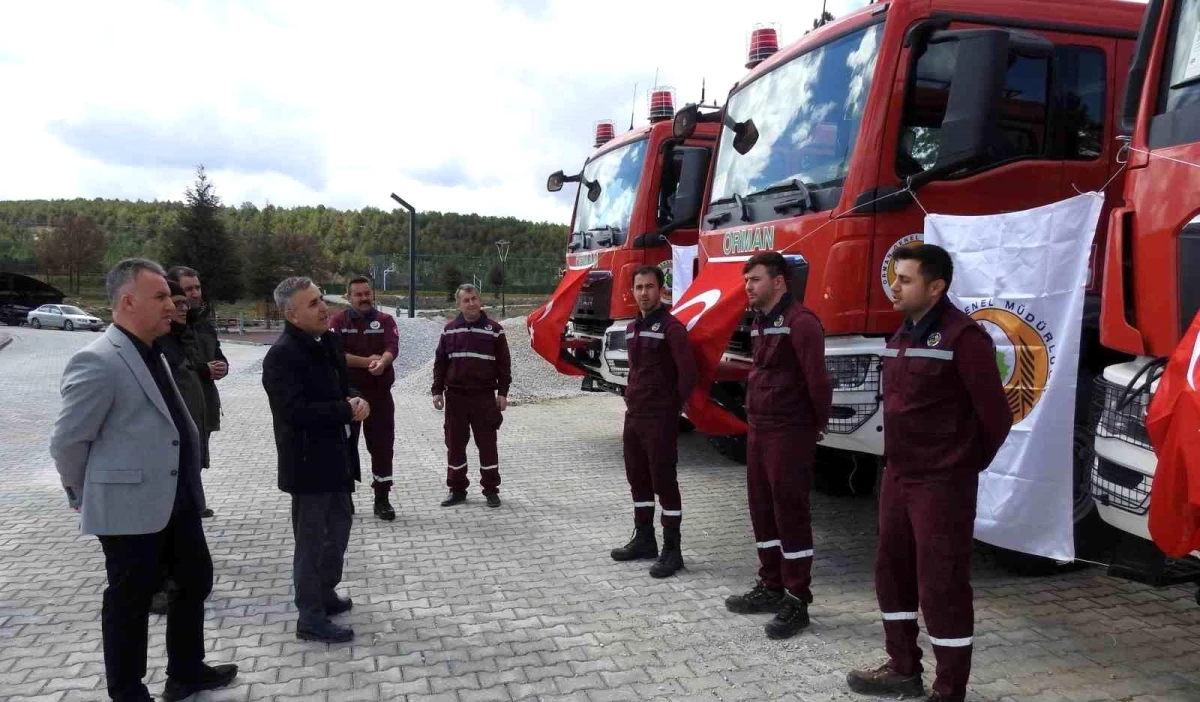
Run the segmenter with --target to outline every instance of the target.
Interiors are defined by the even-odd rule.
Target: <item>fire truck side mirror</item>
[[[757,128],[752,118],[743,122],[739,122],[734,125],[735,136],[732,143],[734,148],[739,154],[744,155],[750,151],[757,142],[759,135]]]
[[[600,184],[596,181],[585,181],[587,189],[587,197],[590,202],[596,202],[600,197],[602,190]]]
[[[707,147],[683,147],[678,150],[683,154],[679,174],[679,178],[674,195],[671,201],[671,219],[673,223],[695,223],[699,215],[710,163],[711,153]]]
[[[550,192],[559,192],[562,188],[565,182],[565,174],[560,170],[553,173],[548,177],[547,184],[547,190]]]
[[[936,31],[929,37],[928,45],[955,42],[955,56],[945,117],[938,135],[938,158],[934,167],[912,177],[908,183],[914,188],[983,162],[1004,145],[999,126],[999,116],[1004,93],[1007,72],[1013,57],[1047,58],[1053,54],[1053,44],[1042,37],[1024,32],[989,29]],[[924,53],[926,47],[917,47],[914,53],[918,57]]]
[[[699,119],[699,111],[697,105],[688,105],[683,108],[675,115],[672,126],[672,136],[677,139],[686,139],[691,137],[695,132]]]

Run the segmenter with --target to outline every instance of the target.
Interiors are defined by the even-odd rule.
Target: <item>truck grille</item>
[[[1092,414],[1096,427],[1096,437],[1116,439],[1147,450],[1152,450],[1145,424],[1150,393],[1144,392],[1131,393],[1126,397],[1125,388],[1098,377],[1094,383]]]
[[[608,333],[607,340],[606,349],[610,351],[627,351],[627,346],[625,333],[624,329]]]
[[[1139,472],[1117,464],[1102,458],[1097,457],[1093,465],[1091,477],[1091,493],[1098,503],[1137,515],[1145,515],[1148,511],[1151,490],[1153,479]]]
[[[878,410],[880,398],[881,377],[881,365],[879,357],[874,355],[848,355],[846,356],[826,356],[825,364],[835,391],[841,391],[872,394],[873,400],[855,403],[839,402],[836,395],[831,409],[828,431],[835,434],[851,434],[863,426]]]
[[[612,324],[610,320],[576,318],[572,320],[575,333],[581,335],[599,337],[603,337],[607,328]]]

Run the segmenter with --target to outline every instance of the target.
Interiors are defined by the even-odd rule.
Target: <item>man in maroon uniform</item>
[[[824,329],[815,315],[787,291],[791,267],[779,252],[766,252],[754,256],[743,266],[747,295],[756,312],[751,332],[754,364],[748,379],[745,404],[749,428],[747,452],[747,473],[750,513],[760,562],[759,581],[748,593],[729,597],[725,606],[735,613],[776,612],[776,616],[764,626],[767,636],[776,639],[792,637],[809,624],[807,605],[813,600],[810,588],[813,551],[810,504],[816,445],[827,424],[833,391],[824,362]]]
[[[361,425],[371,459],[375,515],[385,521],[395,520],[395,512],[389,500],[389,492],[393,481],[394,405],[391,390],[395,376],[392,365],[398,354],[399,336],[395,318],[375,308],[371,284],[368,278],[360,276],[350,280],[347,287],[351,307],[332,316],[329,322],[331,332],[340,336],[352,384],[371,407],[371,413]],[[358,446],[358,423],[354,427],[353,445]]]
[[[684,566],[680,546],[681,501],[676,471],[679,415],[696,382],[697,371],[686,329],[660,302],[665,273],[657,267],[645,266],[634,272],[633,289],[640,315],[629,325],[625,333],[630,368],[625,398],[627,407],[623,435],[625,467],[634,505],[635,531],[630,542],[610,553],[617,562],[659,557],[648,572],[655,578],[669,577]],[[662,509],[663,549],[659,556],[653,523],[656,494]]]
[[[970,562],[979,473],[987,468],[1009,434],[1012,418],[997,365],[994,345],[986,331],[944,297],[952,279],[952,262],[947,251],[932,245],[921,245],[896,252],[896,280],[892,288],[895,309],[907,315],[903,327],[888,341],[882,365],[886,464],[881,484],[879,537],[875,578],[889,661],[876,669],[848,673],[849,688],[864,694],[915,696],[924,694],[917,623],[918,607],[923,612],[937,663],[931,700],[958,701],[964,700],[972,655],[973,613]]]
[[[472,432],[479,452],[482,491],[489,507],[499,507],[501,502],[497,491],[501,481],[498,462],[497,431],[503,421],[502,412],[507,408],[507,395],[511,382],[511,360],[503,329],[482,312],[478,291],[473,285],[463,284],[455,293],[460,314],[444,328],[436,351],[432,392],[434,409],[445,410],[445,437],[448,453],[447,485],[450,493],[440,505],[447,507],[465,502],[468,485],[466,447]]]

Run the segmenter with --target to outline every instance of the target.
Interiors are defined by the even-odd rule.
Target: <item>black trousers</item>
[[[351,508],[351,496],[349,492],[292,494],[292,521],[295,544],[293,572],[296,605],[300,623],[310,627],[322,624],[326,619],[326,607],[334,603],[336,597],[335,589],[341,580],[345,553],[347,548],[352,521]]]
[[[164,573],[176,583],[177,589],[169,600],[166,632],[167,676],[186,682],[198,675],[204,656],[203,629],[204,601],[213,588],[213,568],[198,512],[189,506],[175,511],[164,530],[152,534],[98,536],[105,555],[108,586],[103,593],[102,632],[108,693],[113,700],[144,699],[148,692],[142,680],[146,674],[149,608],[152,596],[160,588]]]

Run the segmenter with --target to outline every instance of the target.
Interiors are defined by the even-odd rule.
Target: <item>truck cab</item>
[[[1037,207],[1089,190],[1104,190],[1113,198],[1121,192],[1117,115],[1120,92],[1141,17],[1142,6],[1115,0],[1014,2],[994,0],[895,0],[873,4],[816,30],[767,59],[734,87],[717,122],[722,125],[700,227],[699,263],[746,259],[757,251],[774,250],[798,258],[803,302],[815,311],[825,327],[827,364],[836,390],[825,446],[879,456],[883,451],[879,353],[903,319],[892,307],[893,255],[901,247],[921,243],[925,211],[958,215],[991,214]],[[718,375],[723,395],[736,398],[751,362],[748,329],[736,331]],[[1098,347],[1100,272],[1094,264],[1085,334],[1085,347]],[[676,133],[712,117],[680,114]],[[1093,262],[1103,260],[1103,236],[1093,244]],[[1089,360],[1097,372],[1110,359]]]
[[[666,89],[656,89],[650,93],[650,124],[614,137],[611,123],[602,122],[597,125],[596,151],[588,158],[579,174],[565,177],[561,171],[551,175],[547,189],[558,191],[564,182],[579,182],[565,258],[568,268],[589,267],[588,278],[576,301],[563,344],[575,364],[586,372],[584,388],[622,393],[627,383],[628,367],[624,331],[639,311],[632,293],[632,272],[644,265],[659,266],[667,274],[663,302],[670,305],[672,246],[696,245],[698,215],[718,129],[712,124],[682,140],[672,136],[673,94]]]
[[[1095,389],[1095,456],[1091,486],[1102,520],[1135,538],[1128,549],[1142,551],[1140,561],[1155,564],[1158,583],[1200,574],[1197,563],[1164,563],[1161,552],[1154,556],[1147,523],[1151,487],[1158,464],[1145,428],[1147,409],[1161,362],[1174,351],[1200,307],[1200,0],[1150,0],[1131,61],[1121,119],[1126,169],[1122,204],[1112,211],[1108,224],[1100,343],[1124,356],[1104,369]]]

